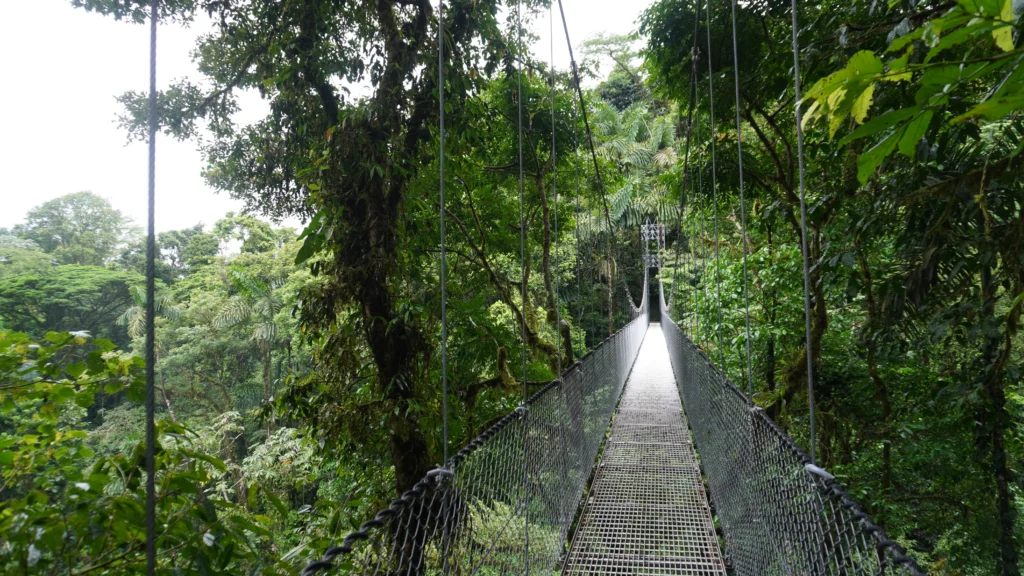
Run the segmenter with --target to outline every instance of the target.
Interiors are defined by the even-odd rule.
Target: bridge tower
[[[647,220],[641,227],[641,235],[644,246],[644,252],[643,257],[645,265],[648,269],[648,293],[650,298],[658,293],[658,285],[659,272],[661,265],[661,255],[665,248],[665,230],[663,225]],[[660,322],[660,307],[655,305],[648,306],[650,322]]]

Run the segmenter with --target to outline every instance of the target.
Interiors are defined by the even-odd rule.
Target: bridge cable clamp
[[[823,469],[813,464],[809,463],[804,466],[804,470],[825,480],[833,480],[836,478],[834,476]]]
[[[427,477],[434,480],[439,488],[445,487],[443,486],[455,476],[451,469],[446,466],[440,466],[431,470],[427,473]]]

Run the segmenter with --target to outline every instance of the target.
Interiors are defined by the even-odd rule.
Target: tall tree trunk
[[[268,403],[271,395],[270,391],[271,385],[271,364],[272,366],[271,350],[268,346],[264,346],[262,363],[263,383],[263,403],[265,407]],[[268,439],[271,434],[271,423],[269,417],[266,424],[266,433]]]
[[[553,274],[551,266],[551,247],[552,241],[551,212],[544,182],[543,171],[534,179],[537,185],[542,206],[543,230],[542,261],[543,275],[546,293],[546,308],[547,322],[554,324],[557,320],[556,296],[554,288]],[[557,270],[553,273],[557,274]]]
[[[765,374],[767,389],[770,391],[774,391],[776,387],[776,342],[770,330],[767,345],[765,365]],[[777,314],[777,293],[774,288],[770,288],[768,296],[768,316],[769,326],[774,330]],[[774,257],[773,226],[771,220],[766,218],[766,237],[768,250],[769,268],[774,267]]]
[[[609,338],[614,332],[614,287],[615,271],[616,267],[615,262],[612,257],[611,242],[610,236],[613,232],[609,228],[609,238],[606,244],[606,257],[608,265],[608,282],[607,291],[608,313],[608,332]]]
[[[981,370],[983,381],[983,389],[987,402],[979,411],[976,417],[987,435],[991,454],[991,465],[996,487],[996,505],[999,530],[997,573],[1001,576],[1020,576],[1019,559],[1020,551],[1015,539],[1016,512],[1011,489],[1012,474],[1008,466],[1005,442],[1005,433],[1010,417],[1006,409],[1006,397],[1003,385],[1003,369],[1010,350],[1009,327],[1007,327],[1007,342],[1003,355],[999,352],[1000,337],[997,328],[999,320],[995,316],[995,307],[997,287],[993,280],[991,266],[984,265],[981,272],[982,323],[991,323],[990,330],[981,330],[984,335]]]
[[[160,389],[171,420],[176,422],[176,418],[171,402],[169,394],[167,392],[166,387],[164,381],[164,373],[161,369],[159,373],[160,385]]]
[[[398,494],[413,487],[429,471],[431,459],[417,416],[408,406],[416,392],[417,364],[425,347],[415,324],[407,323],[404,316],[396,313],[396,299],[391,290],[400,291],[403,279],[398,269],[397,249],[401,207],[408,180],[422,162],[422,146],[429,137],[424,127],[436,112],[436,101],[430,96],[436,87],[429,78],[411,95],[408,86],[428,38],[433,9],[429,3],[401,3],[390,0],[376,0],[369,5],[380,31],[381,74],[367,105],[371,111],[346,124],[338,124],[343,102],[315,56],[305,58],[299,74],[322,104],[323,131],[327,134],[330,152],[328,169],[322,172],[321,191],[316,195],[334,222],[336,232],[332,241],[334,282],[323,297],[329,307],[354,302],[360,308],[360,326],[376,367],[377,392],[390,403],[386,422]],[[321,27],[319,4],[313,3],[300,20],[300,41],[313,46],[325,32]],[[458,46],[467,27],[452,27],[453,44]],[[373,161],[375,170],[352,172],[351,166]],[[396,16],[401,10],[412,10],[412,20],[402,25]],[[326,327],[334,327],[334,319],[312,319]]]
[[[858,246],[856,252],[857,261],[860,268],[865,293],[864,308],[865,318],[864,339],[866,350],[866,358],[869,376],[875,388],[875,392],[881,405],[881,423],[879,427],[880,439],[883,442],[881,488],[883,495],[887,493],[891,486],[892,467],[891,460],[892,428],[892,409],[889,388],[880,375],[878,367],[876,334],[878,329],[876,323],[876,310],[878,310],[873,289],[873,279],[866,256],[863,250]]]

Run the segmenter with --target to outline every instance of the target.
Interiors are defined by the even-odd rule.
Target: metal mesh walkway
[[[567,575],[632,574],[724,575],[725,571],[705,491],[682,409],[661,325],[651,324],[623,393],[608,440],[563,573]]]

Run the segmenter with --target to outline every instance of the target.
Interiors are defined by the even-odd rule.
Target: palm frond
[[[214,325],[219,328],[226,328],[235,326],[246,321],[252,316],[253,312],[250,301],[240,295],[236,295],[230,299],[222,309],[220,313],[214,321]]]

